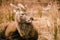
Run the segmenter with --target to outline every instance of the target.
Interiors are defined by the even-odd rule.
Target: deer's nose
[[[34,20],[32,17],[29,19]]]

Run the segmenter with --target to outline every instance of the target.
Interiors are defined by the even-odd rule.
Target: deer
[[[29,16],[27,12],[26,13],[26,8],[23,6],[25,5],[19,4],[17,6],[11,3],[10,5],[13,7],[13,12],[15,12],[15,21],[10,23],[9,25],[8,23],[8,25],[5,32],[5,36],[8,37],[14,32],[17,30],[19,34],[22,38],[26,38],[26,40],[29,40],[29,38],[33,38],[34,37],[38,34],[36,30],[35,30],[33,25],[32,22],[34,20],[33,17]],[[34,40],[35,40],[35,39],[34,38]]]

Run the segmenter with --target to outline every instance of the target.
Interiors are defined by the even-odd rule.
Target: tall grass
[[[6,22],[14,21],[14,14],[12,13],[4,14],[6,13],[0,13],[0,24]]]
[[[14,21],[14,14],[12,13],[13,14],[9,13],[9,17],[8,20],[10,21]]]
[[[0,0],[0,6],[2,4],[2,0]]]
[[[39,9],[38,14],[41,18],[42,17],[42,13]]]

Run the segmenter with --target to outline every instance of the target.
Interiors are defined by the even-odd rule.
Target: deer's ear
[[[25,6],[24,5],[19,3],[18,6],[20,8],[25,9]]]
[[[11,3],[10,2],[10,6],[14,9],[15,9],[19,8],[15,5]]]

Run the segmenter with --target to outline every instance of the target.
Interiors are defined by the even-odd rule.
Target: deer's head
[[[24,22],[29,23],[31,23],[33,19],[32,17],[27,14],[30,14],[26,12],[26,9],[24,5],[20,4],[17,5],[17,6],[13,4],[9,4],[13,7],[13,12],[15,12],[15,16],[18,23],[19,22],[26,23]]]

